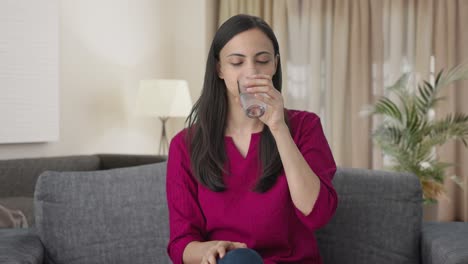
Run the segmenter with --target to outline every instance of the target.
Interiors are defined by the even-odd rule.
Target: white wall
[[[59,132],[59,48],[59,15],[58,0],[24,0],[20,1],[0,1],[0,122],[1,126],[0,133],[0,143],[13,143],[57,141]]]
[[[160,120],[136,116],[133,111],[135,98],[139,80],[149,78],[182,78],[188,80],[191,90],[193,102],[198,97],[201,88],[208,44],[207,34],[212,34],[206,24],[210,22],[212,0],[60,0],[60,140],[56,142],[25,144],[0,144],[0,159],[27,157],[104,153],[120,153],[153,154],[157,152],[160,133]],[[169,136],[182,128],[183,121],[179,120],[169,120]]]
[[[175,14],[169,19],[169,23],[174,26],[172,33],[174,53],[173,59],[175,67],[173,71],[172,77],[175,78],[187,79],[189,83],[193,104],[200,95],[204,77],[207,53],[209,48],[214,31],[209,25],[213,25],[215,16],[213,7],[215,0],[171,0],[172,6],[171,14]],[[173,135],[179,131],[184,125],[184,118],[173,120],[169,120],[168,134]]]

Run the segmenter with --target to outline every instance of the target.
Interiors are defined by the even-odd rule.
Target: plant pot
[[[438,205],[437,203],[434,203],[430,204],[423,204],[423,220],[426,221],[437,221],[438,217]]]

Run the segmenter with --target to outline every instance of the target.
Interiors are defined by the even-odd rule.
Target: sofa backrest
[[[77,156],[50,157],[34,158],[15,159],[5,160],[0,160],[0,197],[14,197],[18,196],[25,197],[32,197],[33,195],[37,179],[41,173],[47,170],[62,171],[86,171],[99,169],[100,165],[100,160],[98,156],[94,155],[81,155]]]
[[[392,263],[419,263],[420,251],[420,237],[422,226],[422,193],[418,178],[411,174],[372,170],[339,168],[333,181],[339,199],[337,211],[331,221],[323,229],[316,231],[320,251],[325,263],[343,264],[356,263],[364,264],[377,263],[381,264]]]
[[[166,156],[154,155],[118,154],[96,154],[94,155],[77,155],[50,157],[26,158],[18,159],[0,160],[0,198],[5,197],[32,197],[37,179],[41,173],[47,170],[54,171],[88,171],[108,169],[141,165],[162,162],[166,160]]]
[[[115,169],[86,172],[45,172],[38,178],[34,199],[36,229],[44,245],[46,258],[52,263],[61,263],[74,264],[85,263],[89,264],[114,263],[131,263],[135,264],[152,263],[170,263],[166,251],[169,236],[167,207],[165,187],[166,162]]]
[[[61,263],[170,263],[165,250],[169,236],[165,184],[165,163],[90,172],[46,172],[39,179],[35,194],[36,228],[45,246],[47,255]],[[333,182],[339,197],[339,204],[336,212],[329,224],[316,232],[320,251],[325,263],[344,264],[361,263],[419,263],[420,255],[420,239],[422,220],[422,195],[419,181],[414,175],[390,172],[339,168]]]
[[[41,173],[47,170],[56,171],[91,171],[133,166],[156,163],[165,161],[168,157],[157,155],[125,154],[96,154],[94,155],[75,155],[55,157],[46,157],[0,160],[0,205],[15,211],[19,211],[26,216],[27,222],[29,226],[34,226],[33,198],[34,189],[37,179]]]

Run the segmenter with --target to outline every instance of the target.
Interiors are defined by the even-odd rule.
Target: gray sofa
[[[33,200],[34,216],[35,221],[30,229],[0,229],[0,263],[136,263],[170,263],[165,251],[169,234],[165,193],[165,163],[163,157],[126,155],[91,155],[85,156],[28,159],[0,161],[0,199],[16,197],[28,197]],[[333,181],[339,196],[339,204],[336,214],[328,225],[316,233],[321,253],[326,264],[369,263],[468,263],[468,223],[422,223],[421,191],[418,179],[413,175],[379,171],[339,168]]]
[[[34,226],[33,205],[33,199],[34,191],[38,176],[43,172],[47,170],[60,171],[89,171],[102,170],[154,163],[165,161],[166,158],[162,156],[144,155],[97,154],[95,155],[65,156],[61,157],[26,158],[20,159],[0,160],[0,204],[10,208],[22,211],[25,215],[30,226]]]

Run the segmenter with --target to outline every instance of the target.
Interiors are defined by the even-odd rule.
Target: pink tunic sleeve
[[[296,214],[305,225],[312,230],[318,229],[326,224],[332,218],[337,206],[337,194],[331,182],[336,171],[336,165],[329,146],[324,134],[319,117],[313,113],[303,112],[299,112],[300,118],[294,118],[296,124],[295,142],[312,170],[320,179],[320,191],[312,211],[308,215],[304,215],[301,211],[295,208]]]
[[[204,241],[204,233],[205,220],[199,205],[197,195],[197,185],[195,180],[190,173],[190,169],[189,154],[185,145],[184,132],[181,132],[172,140],[170,145],[167,169],[166,188],[169,213],[170,235],[170,240],[167,249],[167,251],[173,263],[178,264],[183,263],[183,252],[188,243],[195,241]]]

